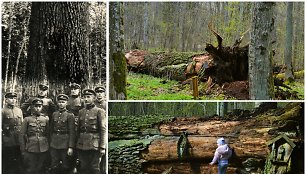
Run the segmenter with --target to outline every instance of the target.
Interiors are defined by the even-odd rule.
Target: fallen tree
[[[280,134],[286,134],[291,140],[297,144],[297,150],[295,153],[302,153],[303,148],[304,124],[304,107],[303,103],[292,103],[283,108],[271,109],[260,108],[264,110],[242,111],[244,110],[235,111],[222,118],[213,116],[205,118],[192,117],[188,118],[176,118],[169,120],[162,121],[154,126],[158,131],[153,131],[156,133],[144,135],[145,130],[139,130],[139,137],[145,137],[133,145],[125,144],[109,150],[110,162],[110,168],[112,171],[117,170],[121,170],[113,166],[129,166],[129,163],[136,164],[140,167],[143,173],[161,173],[165,171],[169,171],[176,174],[199,173],[203,174],[212,173],[216,173],[217,169],[216,166],[212,167],[207,164],[212,160],[216,146],[216,139],[223,136],[229,144],[234,150],[235,154],[231,159],[229,169],[227,173],[260,173],[264,169],[266,157],[270,153],[266,143]],[[188,134],[188,154],[185,159],[180,159],[178,155],[177,149],[179,137],[185,130]],[[293,163],[296,165],[301,163],[301,166],[296,167],[296,174],[303,166],[303,161],[298,161],[301,159],[295,156]],[[146,142],[144,146],[140,141],[149,141],[150,143]],[[129,167],[129,172],[137,170]],[[117,151],[114,154],[113,150]]]

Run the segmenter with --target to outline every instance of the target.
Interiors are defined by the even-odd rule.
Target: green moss
[[[108,119],[109,129],[109,133],[120,136],[120,135],[129,134],[141,134],[142,132],[146,132],[145,130],[151,131],[152,133],[153,129],[152,128],[157,124],[163,121],[168,120],[173,118],[173,116],[165,115],[146,115],[142,116],[136,115],[138,116],[109,116]],[[157,129],[155,132],[158,131]]]
[[[145,146],[151,143],[151,140],[145,139],[134,139],[130,140],[123,140],[111,141],[108,143],[108,147],[110,151],[111,151],[116,148],[125,147],[136,146],[134,145],[143,144]]]
[[[115,89],[118,94],[123,92],[124,96],[127,96],[126,87],[126,73],[127,73],[125,56],[124,55],[122,52],[117,52],[119,53],[113,53],[113,58],[112,56],[114,63],[115,67],[114,68],[113,76]]]
[[[294,72],[294,78],[297,79],[302,79],[304,76],[304,70],[302,70],[300,71]],[[276,77],[280,79],[285,79],[285,73],[281,73],[276,76]]]

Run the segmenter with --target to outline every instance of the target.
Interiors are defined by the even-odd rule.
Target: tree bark
[[[273,17],[274,7],[274,2],[255,2],[254,5],[252,15],[251,40],[249,48],[249,72],[250,94],[250,99],[258,99],[265,100],[274,98],[274,89],[272,73],[272,42],[271,44],[272,36],[272,32],[274,29],[274,21]]]
[[[293,8],[293,2],[287,2],[287,10],[286,27],[286,38],[285,47],[284,60],[286,67],[285,74],[285,78],[289,80],[293,80],[294,78],[293,74],[292,59],[292,47],[293,41],[292,43],[293,37],[293,18],[292,14]]]
[[[123,51],[124,49],[124,44],[123,37],[124,33],[123,28],[123,12],[122,3],[118,2],[111,2],[109,8],[110,6],[110,21],[109,27],[110,29],[110,37],[109,35],[110,42],[109,47],[110,45],[109,60],[109,75],[110,79],[109,88],[110,99],[115,100],[122,100],[126,99],[127,94],[126,91],[126,77],[127,71],[126,66],[126,62]]]
[[[25,83],[35,85],[42,83],[50,82],[50,84],[67,84],[71,82],[74,82],[82,84],[86,86],[88,82],[88,69],[87,65],[89,61],[89,53],[88,55],[89,43],[88,39],[89,33],[89,15],[88,11],[89,3],[85,2],[33,2],[32,5],[30,22],[29,26],[30,36],[28,54],[28,59],[26,67],[26,75],[24,81]]]

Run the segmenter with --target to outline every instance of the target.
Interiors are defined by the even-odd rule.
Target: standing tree
[[[61,85],[62,87],[69,82],[76,82],[84,85],[88,85],[88,74],[89,50],[89,15],[88,11],[89,3],[85,2],[33,2],[32,4],[30,24],[29,23],[30,36],[28,54],[28,58],[26,66],[26,74],[24,80],[25,84],[29,86],[37,86],[38,83],[47,82],[51,84]]]
[[[262,100],[274,98],[274,87],[272,73],[272,32],[274,29],[274,17],[273,19],[274,5],[276,5],[272,2],[255,2],[252,13],[251,39],[249,50],[249,72],[250,94],[250,99],[260,99]]]
[[[294,79],[293,75],[292,58],[292,53],[293,29],[293,18],[292,14],[293,8],[293,2],[287,2],[287,10],[286,27],[286,40],[285,45],[284,60],[286,67],[285,74],[285,78],[289,80],[293,80]]]
[[[110,20],[109,27],[110,34],[109,39],[110,39],[109,44],[110,49],[109,54],[109,78],[110,76],[109,85],[109,95],[110,99],[117,100],[125,100],[127,95],[126,90],[126,73],[127,75],[126,62],[124,52],[124,43],[123,38],[124,40],[123,25],[123,12],[122,3],[118,2],[112,2],[109,6],[109,22]]]

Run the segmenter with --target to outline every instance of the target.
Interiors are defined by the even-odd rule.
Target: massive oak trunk
[[[28,86],[36,86],[37,83],[48,82],[59,84],[67,84],[70,82],[75,82],[87,85],[88,81],[89,44],[88,38],[89,32],[89,15],[88,11],[89,3],[85,2],[32,2],[30,25],[29,24],[30,36],[28,52],[28,59],[26,67],[26,75],[24,81]]]

